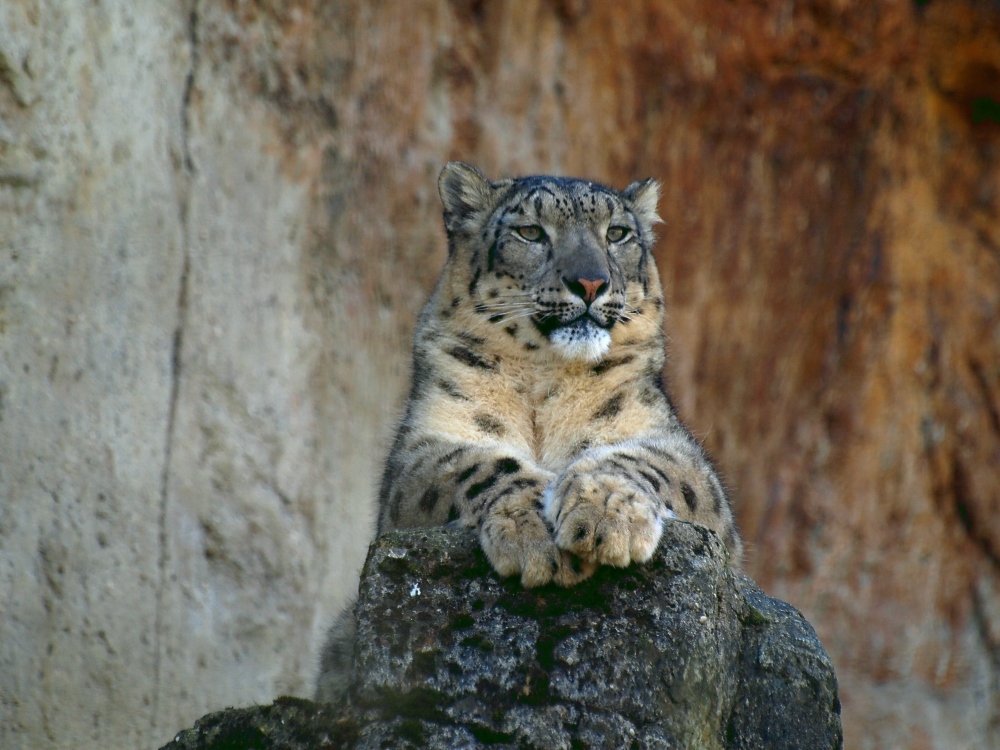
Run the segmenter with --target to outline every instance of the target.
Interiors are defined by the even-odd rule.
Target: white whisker
[[[496,305],[494,304],[482,303],[482,306],[488,309],[497,310],[503,310],[514,309],[521,310],[534,309],[534,306],[513,303]]]

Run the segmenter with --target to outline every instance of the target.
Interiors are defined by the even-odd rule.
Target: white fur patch
[[[543,510],[545,518],[551,523],[555,525],[558,515],[559,508],[557,507],[555,495],[556,483],[556,479],[548,484],[543,493],[542,498]]]
[[[557,353],[566,359],[574,361],[596,362],[602,359],[608,352],[611,342],[611,337],[608,331],[586,320],[580,322],[557,329],[550,334],[550,342]]]

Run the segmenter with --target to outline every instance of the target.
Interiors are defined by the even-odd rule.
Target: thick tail
[[[338,615],[330,628],[321,654],[315,699],[318,702],[342,705],[347,701],[347,692],[351,676],[355,647],[357,624],[354,612],[354,603],[353,599]]]

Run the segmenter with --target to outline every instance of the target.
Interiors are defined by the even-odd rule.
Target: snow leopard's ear
[[[462,162],[454,161],[446,164],[440,174],[438,182],[439,193],[444,207],[445,226],[449,234],[469,227],[477,217],[482,217],[483,213],[492,210],[495,190],[484,174],[474,167]]]
[[[621,192],[621,196],[633,212],[640,223],[646,235],[651,235],[654,225],[663,221],[657,213],[657,208],[660,187],[658,182],[653,178],[632,183]]]

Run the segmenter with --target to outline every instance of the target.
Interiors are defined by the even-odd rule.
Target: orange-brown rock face
[[[729,477],[750,551],[748,569],[768,590],[797,604],[815,625],[840,670],[849,747],[988,747],[1000,742],[1000,199],[1000,11],[993,3],[650,1],[612,4],[579,2],[428,2],[299,9],[300,28],[284,27],[288,49],[268,63],[286,79],[271,91],[295,131],[321,101],[336,114],[317,187],[319,268],[332,263],[328,248],[352,248],[346,261],[373,298],[390,297],[405,331],[443,253],[432,181],[444,158],[463,158],[497,174],[549,171],[592,177],[619,185],[652,174],[664,184],[659,260],[671,300],[672,383],[683,413]]]

